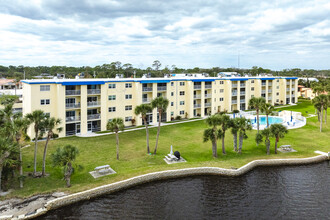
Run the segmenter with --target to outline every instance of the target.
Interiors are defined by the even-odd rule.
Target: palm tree
[[[206,141],[211,140],[212,144],[212,151],[213,157],[217,157],[217,139],[219,139],[221,134],[221,130],[220,132],[217,128],[220,124],[220,120],[221,116],[217,114],[210,116],[204,121],[212,128],[209,128],[204,131],[203,140],[204,142],[208,142]]]
[[[270,128],[265,128],[265,129],[261,131],[261,133],[263,136],[264,138],[265,136],[265,143],[267,150],[267,155],[271,154],[270,153],[270,140],[269,138],[271,137],[272,133]]]
[[[322,94],[318,96],[313,99],[314,107],[317,108],[320,112],[320,132],[322,132],[323,115],[324,108],[328,103],[328,97],[326,95]]]
[[[273,124],[270,126],[270,130],[273,137],[275,137],[275,154],[277,154],[277,144],[280,138],[284,138],[284,135],[288,133],[288,131],[286,127],[281,124]]]
[[[254,97],[249,100],[249,105],[250,107],[255,109],[256,110],[257,118],[257,133],[259,133],[259,112],[265,104],[266,102],[264,98],[263,97],[259,97],[259,98]]]
[[[123,119],[121,118],[115,118],[111,120],[107,123],[107,130],[109,130],[116,133],[116,148],[117,156],[117,160],[119,160],[119,136],[118,132],[124,130],[124,126]]]
[[[233,136],[233,140],[234,150],[236,152],[238,151],[237,144],[238,139],[237,136],[238,138],[239,123],[238,125],[239,118],[235,118],[231,120],[231,132]]]
[[[267,125],[267,129],[269,126],[269,122],[268,117],[274,110],[274,106],[273,106],[269,103],[265,103],[262,107],[262,112],[266,114]]]
[[[45,176],[45,166],[47,151],[48,144],[50,139],[53,137],[54,137],[54,130],[56,127],[57,133],[58,132],[60,132],[64,129],[61,127],[58,127],[58,125],[62,124],[61,123],[61,119],[57,119],[53,117],[48,117],[44,120],[43,125],[44,129],[45,127],[45,132],[47,133],[47,137],[44,149],[43,159],[42,170],[42,176]]]
[[[71,176],[74,170],[73,167],[73,163],[79,153],[79,149],[74,146],[70,145],[67,145],[62,148],[57,148],[57,150],[52,154],[51,155],[54,167],[55,166],[62,166],[64,169],[64,178],[66,181],[67,188],[71,186],[70,182],[71,178]]]
[[[161,96],[156,98],[151,102],[152,108],[157,108],[158,114],[159,115],[158,122],[158,127],[156,141],[154,152],[155,155],[157,151],[158,142],[159,138],[160,129],[162,114],[164,111],[165,113],[169,103],[169,100]]]
[[[238,123],[239,139],[239,147],[238,152],[240,155],[242,151],[243,139],[245,139],[247,138],[247,134],[245,133],[249,130],[253,130],[252,129],[251,121],[250,120],[243,117],[241,118],[239,118]]]
[[[147,151],[148,155],[150,153],[149,142],[149,133],[147,119],[147,113],[152,111],[152,106],[149,104],[142,104],[138,106],[136,106],[135,110],[135,114],[137,115],[141,114],[141,116],[144,122],[144,124],[146,128],[146,139],[147,147]]]
[[[231,122],[230,117],[228,115],[224,114],[223,113],[220,117],[221,132],[221,136],[220,137],[222,140],[222,152],[225,156],[226,153],[225,148],[225,134],[226,130],[230,128]]]
[[[34,142],[35,140],[34,158],[34,170],[33,175],[36,176],[37,170],[36,172],[37,160],[37,144],[39,131],[42,129],[42,123],[45,118],[45,115],[43,111],[41,110],[36,110],[31,113],[27,114],[26,117],[30,122],[30,123],[34,123],[34,127],[35,137]]]

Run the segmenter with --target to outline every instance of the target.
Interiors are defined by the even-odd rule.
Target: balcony
[[[268,93],[272,93],[272,90],[270,89],[269,88]]]
[[[201,95],[194,95],[194,99],[201,99]]]
[[[237,104],[237,100],[232,100],[232,104]]]
[[[87,120],[93,120],[100,119],[100,117],[101,119],[100,114],[90,114],[92,115],[87,115]]]
[[[261,93],[264,94],[266,93],[266,90],[262,90]]]
[[[91,102],[87,102],[87,106],[90,107],[97,107],[101,106],[101,102],[95,101]]]
[[[80,95],[81,93],[81,91],[79,90],[66,90],[65,92],[67,96],[69,96],[74,95],[72,96],[76,95]]]
[[[240,103],[245,103],[247,101],[244,99],[240,99]]]
[[[245,83],[241,83],[240,86],[240,88],[245,88],[246,86],[246,84]]]
[[[151,101],[151,99],[149,98],[142,98],[142,103],[150,103]]]
[[[240,94],[241,95],[245,95],[246,94],[245,91],[241,91]]]
[[[272,100],[272,97],[268,97],[268,100]]]
[[[210,84],[206,85],[205,84],[205,89],[211,89],[212,87],[212,85]]]
[[[205,103],[205,107],[211,107],[211,103]]]
[[[293,91],[295,91],[295,88],[290,89]]]
[[[194,89],[201,89],[201,85],[194,85]]]
[[[157,89],[157,91],[166,91],[167,89],[167,87],[165,86],[158,86]]]
[[[201,108],[201,104],[194,104],[194,108]]]
[[[66,117],[66,122],[73,122],[80,121],[80,116],[73,116],[69,117]]]
[[[205,98],[211,98],[212,94],[205,94]]]
[[[287,82],[286,85],[290,85],[290,82]]]
[[[87,92],[87,94],[100,94],[101,92],[101,90],[99,89],[88,89]]]
[[[287,88],[286,91],[290,91],[290,88]]]
[[[232,88],[237,88],[239,86],[236,84],[232,84]]]
[[[142,90],[144,92],[152,92],[153,88],[151,87],[143,87]]]
[[[262,86],[266,86],[266,82],[262,82]]]
[[[69,109],[80,108],[80,103],[66,103],[66,109]]]

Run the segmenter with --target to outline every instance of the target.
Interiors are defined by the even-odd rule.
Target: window
[[[126,107],[125,105],[125,110],[128,111],[132,110],[132,105],[127,105]]]
[[[171,112],[171,116],[174,116],[174,112]]]
[[[214,93],[216,93],[216,90],[214,90]]]
[[[219,101],[224,101],[224,98],[220,98]]]
[[[276,102],[279,103],[279,99],[276,99]]]
[[[174,96],[174,92],[171,92],[171,96]]]
[[[186,103],[184,101],[180,101],[180,105],[184,105]]]
[[[125,97],[125,99],[132,99],[132,94],[126,94]]]
[[[171,82],[171,86],[174,86],[174,82]]]
[[[254,91],[254,87],[251,87],[251,91]]]
[[[132,88],[132,83],[125,83],[125,88]]]
[[[279,86],[278,86],[275,88],[279,89]]]
[[[49,105],[50,103],[50,99],[41,99],[40,104],[43,105]]]
[[[255,95],[251,95],[251,98],[255,97],[253,96]]]
[[[185,95],[185,91],[180,91],[180,96]]]
[[[279,93],[277,91],[276,95],[279,96]]]
[[[40,85],[40,91],[50,91],[50,85]]]
[[[221,81],[218,83],[223,84],[224,84],[224,81]]]
[[[116,100],[116,95],[109,95],[108,98],[108,100]]]
[[[277,79],[276,82],[279,82],[279,79]]]
[[[111,89],[115,89],[116,88],[116,84],[109,84],[108,88]]]
[[[223,93],[224,91],[224,89],[220,89],[220,93]]]
[[[184,115],[185,112],[184,111],[180,111],[180,115]]]
[[[180,82],[180,86],[185,86],[185,82]]]
[[[251,83],[254,83],[254,80],[251,80]]]
[[[174,102],[171,102],[171,106],[174,106]]]
[[[132,116],[127,116],[129,117],[125,117],[125,122],[133,121],[132,120]]]
[[[109,107],[108,111],[111,112],[115,112],[116,111],[116,107]]]
[[[216,102],[216,98],[214,98],[214,102]]]

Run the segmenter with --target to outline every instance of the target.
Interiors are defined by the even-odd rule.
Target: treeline
[[[237,72],[243,74],[250,74],[253,76],[263,73],[268,73],[278,76],[316,77],[330,77],[330,70],[298,69],[300,68],[286,69],[280,71],[276,71],[255,66],[250,69],[227,68],[215,67],[206,69],[197,67],[188,69],[180,68],[175,65],[169,66],[162,66],[161,61],[155,60],[151,66],[145,69],[137,68],[128,62],[124,64],[118,61],[109,63],[109,64],[98,65],[94,67],[86,66],[79,67],[63,66],[41,66],[33,67],[20,65],[18,66],[4,66],[0,65],[0,78],[14,78],[19,80],[24,79],[24,71],[25,73],[25,78],[29,79],[42,74],[47,74],[54,76],[57,74],[65,74],[67,78],[74,78],[79,73],[84,73],[85,78],[112,78],[116,76],[116,74],[122,74],[126,77],[134,77],[132,76],[140,77],[144,74],[150,73],[152,77],[162,77],[166,74],[173,73],[207,73],[211,76],[215,76],[219,72]]]

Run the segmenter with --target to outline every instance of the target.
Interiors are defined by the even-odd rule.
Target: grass
[[[307,125],[298,129],[290,130],[288,134],[284,138],[280,140],[279,145],[285,144],[289,144],[299,152],[293,153],[282,153],[274,154],[274,139],[271,139],[271,155],[266,156],[266,148],[264,144],[257,146],[254,141],[256,131],[252,131],[248,132],[249,139],[244,140],[242,154],[240,155],[233,151],[233,142],[231,133],[227,130],[225,141],[227,155],[221,155],[221,141],[218,142],[218,158],[212,158],[211,142],[203,143],[202,139],[203,131],[207,127],[203,120],[171,125],[162,127],[161,130],[157,155],[146,155],[145,129],[120,134],[120,160],[116,161],[116,156],[115,135],[108,135],[97,137],[81,138],[83,137],[71,137],[63,138],[51,141],[48,149],[46,171],[51,175],[45,178],[35,179],[29,177],[25,179],[23,190],[18,188],[18,183],[12,184],[15,189],[8,197],[26,197],[37,194],[58,191],[64,191],[70,193],[76,192],[111,183],[146,173],[164,170],[208,166],[228,168],[235,167],[237,168],[253,160],[269,158],[297,158],[308,157],[316,155],[313,151],[318,150],[326,152],[330,151],[328,143],[330,134],[330,122],[325,125],[322,133],[319,132],[319,124],[316,117],[307,118]],[[77,159],[76,163],[82,165],[84,169],[75,173],[72,177],[72,188],[66,188],[63,178],[62,170],[51,166],[50,154],[54,152],[57,147],[66,145],[71,144],[79,148],[80,154]],[[181,154],[188,162],[184,163],[168,165],[163,161],[164,155],[169,153],[171,144],[174,151],[178,150]],[[116,174],[94,179],[88,172],[93,170],[97,166],[104,165],[108,164],[118,173]],[[34,149],[32,143],[30,147],[23,149],[24,172],[32,171],[33,165],[33,153]],[[301,111],[305,115],[307,110],[310,113],[314,113],[314,109],[308,100],[300,100],[299,105],[283,108],[287,110]],[[43,148],[45,142],[39,142],[38,155],[38,170],[41,170]],[[152,151],[154,148],[157,128],[150,128],[150,145]]]

